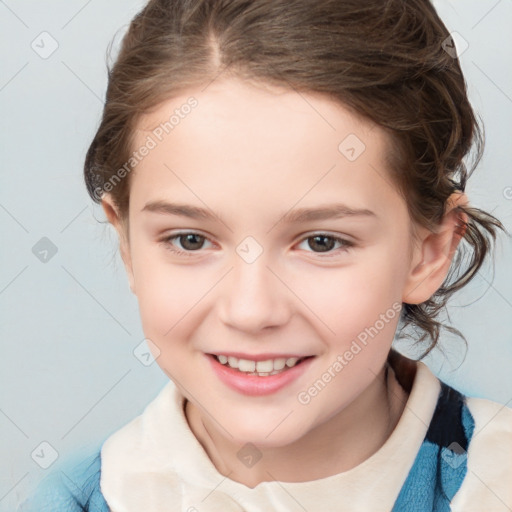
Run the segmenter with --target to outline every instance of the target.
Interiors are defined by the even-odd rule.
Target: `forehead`
[[[342,105],[322,95],[244,82],[240,80],[216,80],[206,87],[189,90],[164,102],[140,119],[136,130],[134,151],[146,145],[151,148],[136,166],[132,176],[130,201],[143,208],[143,201],[180,197],[198,205],[198,198],[227,211],[233,206],[239,212],[257,205],[262,211],[278,204],[291,208],[295,204],[304,207],[314,204],[342,201],[355,208],[372,206],[372,210],[381,210],[400,199],[388,175],[385,163],[385,156],[389,142],[387,135],[381,128],[355,115]],[[236,214],[232,209],[227,215]]]

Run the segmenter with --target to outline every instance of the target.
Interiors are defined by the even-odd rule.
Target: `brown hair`
[[[453,46],[447,29],[428,0],[166,0],[152,0],[132,20],[115,63],[109,71],[109,79],[102,121],[86,155],[84,171],[87,187],[92,199],[99,203],[107,184],[129,160],[132,151],[134,130],[141,115],[188,88],[213,80],[223,72],[247,79],[307,92],[322,93],[382,127],[391,135],[393,143],[388,156],[390,175],[404,198],[413,222],[433,230],[445,215],[448,197],[456,190],[464,191],[468,178],[482,155],[483,138],[466,93],[466,86],[457,56],[444,49]],[[420,328],[418,343],[431,339],[422,359],[437,344],[441,326],[465,339],[459,330],[435,320],[451,295],[469,282],[482,266],[499,229],[505,229],[499,220],[482,210],[467,206],[458,206],[468,217],[465,232],[444,283],[430,299],[421,304],[403,304],[401,331],[408,326]],[[130,174],[113,186],[111,193],[123,219],[128,215]],[[473,164],[469,170],[463,161],[473,149]],[[469,250],[469,262],[462,266]]]

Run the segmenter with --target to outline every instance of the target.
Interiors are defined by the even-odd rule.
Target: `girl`
[[[47,483],[22,510],[79,511],[423,511],[504,511],[512,508],[512,410],[491,401],[466,397],[436,378],[424,363],[406,358],[390,347],[396,336],[413,338],[425,355],[438,343],[441,324],[436,318],[452,294],[469,282],[483,263],[502,224],[493,216],[470,205],[464,192],[468,173],[463,161],[473,146],[481,151],[479,132],[450,35],[428,0],[291,0],[151,0],[132,22],[110,76],[102,122],[85,158],[85,179],[90,196],[100,204],[117,232],[130,286],[139,303],[142,325],[153,357],[171,381],[141,415],[108,438],[100,451],[68,471],[62,484]],[[462,266],[469,249],[470,262]]]

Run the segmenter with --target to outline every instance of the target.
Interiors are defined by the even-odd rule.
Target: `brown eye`
[[[196,252],[200,252],[204,247],[205,242],[211,243],[207,237],[195,232],[186,232],[184,233],[180,233],[165,237],[161,242],[165,248],[176,254],[186,256],[192,256]]]
[[[307,248],[305,247],[306,252],[312,252],[317,254],[326,253],[325,256],[334,256],[341,252],[346,252],[351,248],[355,246],[354,242],[335,236],[329,235],[324,233],[320,233],[304,238],[301,243],[302,244],[307,243]]]
[[[308,246],[316,252],[326,252],[332,250],[336,243],[334,238],[329,236],[319,235],[308,238]]]
[[[194,233],[189,233],[187,234],[179,235],[175,238],[178,238],[182,247],[186,250],[194,251],[201,248],[205,241],[205,237],[201,235]]]

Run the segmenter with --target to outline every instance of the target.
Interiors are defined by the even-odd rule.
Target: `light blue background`
[[[138,414],[168,380],[156,363],[145,367],[132,353],[143,339],[136,300],[131,293],[116,248],[117,241],[100,208],[90,202],[81,178],[84,155],[99,123],[106,86],[105,50],[116,32],[121,37],[128,23],[145,2],[132,0],[88,0],[0,2],[1,72],[0,78],[1,132],[0,222],[2,233],[0,260],[0,338],[2,346],[0,394],[0,509],[12,510],[40,478],[81,447],[93,446]],[[487,136],[486,155],[466,189],[472,204],[494,213],[512,231],[512,188],[510,156],[512,136],[512,2],[508,0],[458,0],[435,2],[450,30],[459,32],[470,45],[461,58],[474,107],[484,120]],[[502,236],[497,246],[495,270],[490,263],[449,307],[451,322],[466,335],[470,348],[463,362],[462,344],[445,335],[446,359],[437,351],[425,360],[438,376],[463,392],[512,405],[512,243]],[[30,455],[45,440],[59,455],[56,464],[44,471]],[[45,30],[58,42],[58,48],[47,60],[40,57],[30,45]],[[31,249],[44,236],[57,246],[58,253],[45,264],[37,259]],[[48,462],[52,452],[46,448],[38,463]]]

